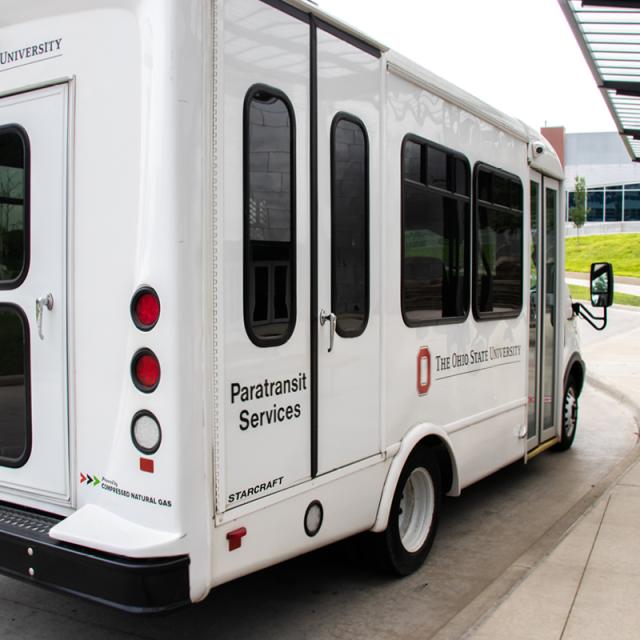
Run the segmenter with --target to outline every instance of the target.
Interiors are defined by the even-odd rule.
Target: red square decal
[[[153,473],[154,473],[154,460],[150,459],[140,458],[140,470],[144,472]]]

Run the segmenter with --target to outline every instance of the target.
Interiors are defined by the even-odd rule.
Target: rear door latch
[[[50,312],[53,308],[54,304],[53,295],[50,293],[45,296],[41,297],[36,300],[36,322],[38,329],[38,334],[41,340],[45,339],[44,338],[42,326],[43,320],[43,308],[47,308]]]

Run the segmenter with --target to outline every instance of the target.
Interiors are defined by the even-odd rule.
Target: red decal
[[[418,395],[425,395],[429,390],[431,382],[431,361],[429,349],[426,347],[421,347],[418,353],[417,360],[417,389]]]
[[[245,527],[240,528],[227,533],[226,537],[228,541],[229,547],[229,551],[233,551],[241,547],[242,538],[247,535],[247,531]]]
[[[86,477],[81,471],[81,484],[85,482],[86,481]]]
[[[150,459],[140,458],[140,470],[144,472],[153,473],[154,473],[154,460]]]

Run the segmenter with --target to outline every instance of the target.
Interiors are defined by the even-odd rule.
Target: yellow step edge
[[[535,448],[528,452],[525,458],[525,462],[550,448],[556,444],[560,442],[560,438],[556,436],[539,445]]]

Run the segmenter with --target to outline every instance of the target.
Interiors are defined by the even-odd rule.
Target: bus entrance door
[[[559,203],[559,185],[556,181],[532,172],[530,185],[531,193],[531,213],[530,222],[531,246],[529,340],[528,399],[528,451],[532,450],[553,438],[557,432],[558,413],[557,408],[558,335],[557,311],[558,273],[557,267],[558,249],[557,239]]]

